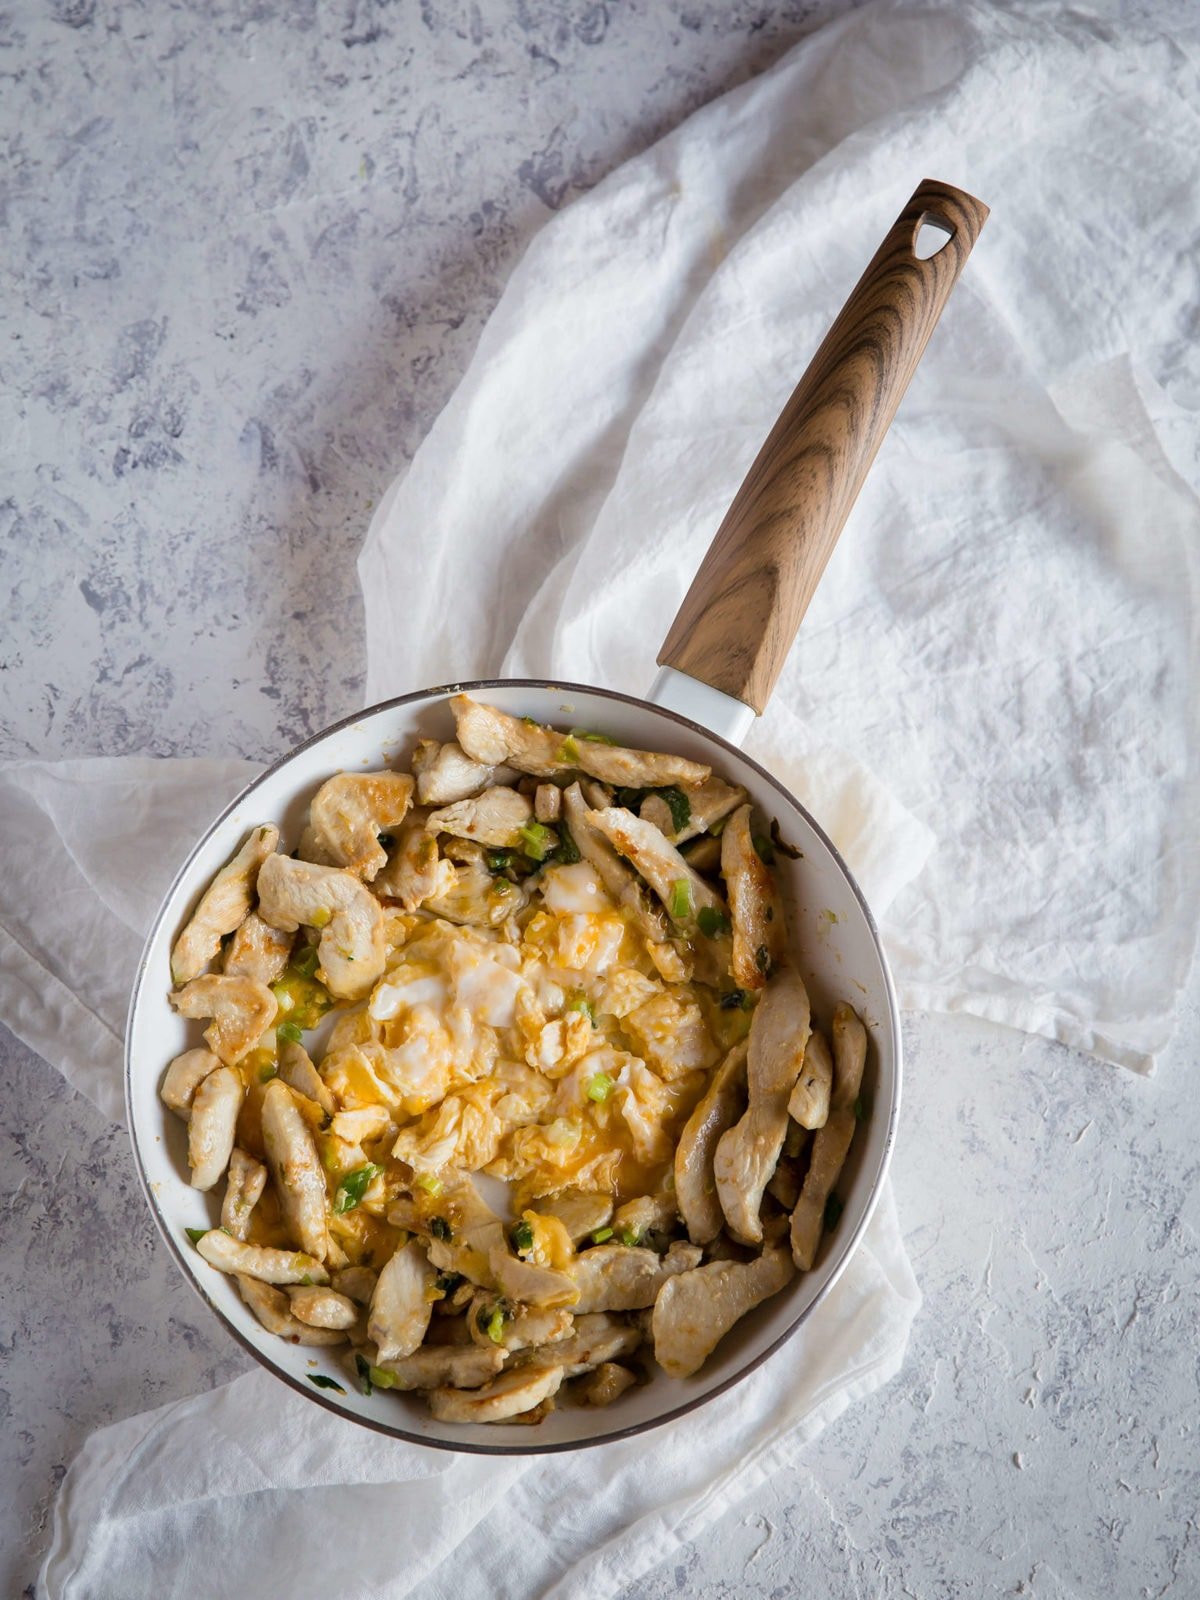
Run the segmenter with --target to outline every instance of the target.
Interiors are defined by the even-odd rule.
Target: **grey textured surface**
[[[0,357],[0,536],[7,595],[0,647],[2,755],[150,752],[269,755],[357,704],[363,654],[354,560],[371,506],[450,393],[513,261],[548,213],[712,95],[767,64],[829,5],[769,6],[729,0],[588,4],[259,0],[194,7],[57,0],[0,16],[0,180],[5,230]],[[1053,1045],[959,1020],[909,1019],[909,1083],[895,1176],[901,1215],[927,1299],[902,1376],[819,1439],[799,1481],[774,1484],[629,1592],[641,1600],[681,1593],[768,1598],[817,1586],[831,1596],[1186,1596],[1200,1592],[1194,1307],[1200,1266],[1196,1188],[1200,1116],[1183,1083],[1200,1030],[1194,979],[1178,1045],[1156,1081],[1134,1081]],[[18,1595],[33,1575],[56,1482],[91,1427],[233,1376],[244,1360],[173,1271],[140,1201],[125,1140],[50,1069],[0,1030],[4,1219],[0,1247],[0,1593]]]

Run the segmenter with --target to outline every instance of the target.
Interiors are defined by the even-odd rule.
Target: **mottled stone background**
[[[0,755],[148,752],[270,756],[358,704],[364,659],[354,560],[372,506],[448,397],[513,263],[547,216],[706,100],[761,68],[847,0],[782,6],[741,0],[463,1],[249,0],[244,4],[20,0],[0,14]],[[894,1178],[925,1301],[904,1374],[818,1441],[799,1480],[773,1484],[629,1595],[890,1596],[1186,1597],[1200,1592],[1195,1338],[1200,1115],[1183,1077],[1200,1034],[1194,983],[1177,1048],[1156,1081],[1135,1081],[1052,1045],[961,1020],[910,1019],[907,1099]],[[56,1484],[92,1426],[231,1377],[244,1361],[168,1263],[141,1202],[122,1130],[111,1128],[47,1066],[0,1029],[0,1594],[30,1586]]]

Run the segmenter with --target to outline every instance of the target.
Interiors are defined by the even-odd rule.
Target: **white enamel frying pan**
[[[821,1301],[848,1261],[870,1218],[890,1159],[900,1098],[901,1037],[893,987],[875,923],[847,867],[818,824],[776,779],[737,748],[766,701],[868,468],[988,213],[976,199],[942,183],[925,181],[905,207],[847,302],[749,472],[696,576],[658,658],[662,669],[647,701],[571,683],[519,680],[458,684],[415,692],[370,708],[307,741],[246,789],[206,832],[182,867],[155,921],[137,974],[126,1035],[126,1089],[135,1159],[152,1213],[180,1269],[244,1348],[297,1392],[356,1422],[426,1446],[496,1454],[548,1453],[620,1438],[668,1422],[730,1387],[781,1347]],[[242,1301],[233,1280],[212,1270],[191,1247],[185,1230],[215,1224],[219,1201],[189,1188],[185,1130],[157,1098],[163,1071],[172,1057],[199,1041],[168,1004],[170,947],[207,883],[256,822],[278,822],[286,847],[297,842],[312,794],[331,773],[407,762],[416,739],[454,736],[448,697],[460,689],[537,722],[596,729],[622,745],[671,752],[702,762],[744,788],[800,856],[777,861],[794,946],[818,1021],[827,1024],[836,1001],[849,999],[867,1024],[871,1043],[864,1092],[870,1107],[837,1190],[845,1208],[810,1271],[735,1327],[696,1376],[680,1382],[661,1374],[605,1409],[563,1406],[537,1425],[461,1426],[435,1421],[418,1396],[359,1392],[325,1351],[295,1347],[265,1332]],[[929,257],[917,252],[923,223],[937,232],[942,247]],[[781,1385],[789,1382],[785,1349],[775,1362]]]

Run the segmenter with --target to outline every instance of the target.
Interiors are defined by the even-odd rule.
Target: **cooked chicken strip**
[[[731,812],[747,798],[745,788],[732,786],[714,775],[700,786],[684,790],[691,809],[688,820],[677,832],[674,825],[674,816],[667,802],[660,795],[648,795],[639,808],[639,814],[659,828],[670,841],[679,845],[707,831],[712,825]]]
[[[784,1287],[794,1275],[793,1263],[784,1249],[768,1249],[750,1262],[717,1261],[678,1276],[665,1284],[655,1303],[651,1324],[656,1360],[671,1377],[686,1377],[696,1372],[732,1326],[757,1305]]]
[[[436,1276],[421,1245],[414,1240],[395,1252],[381,1272],[369,1309],[368,1336],[377,1346],[380,1360],[393,1360],[411,1355],[421,1344],[429,1324],[433,1305],[427,1294]]]
[[[346,1332],[308,1326],[293,1315],[287,1295],[263,1281],[241,1274],[236,1279],[243,1299],[263,1326],[270,1332],[295,1344],[311,1347],[328,1347],[346,1343]]]
[[[802,1272],[811,1269],[819,1246],[826,1206],[843,1166],[858,1124],[855,1107],[860,1091],[867,1047],[867,1033],[861,1021],[850,1005],[842,1003],[835,1010],[832,1028],[834,1061],[831,1106],[827,1120],[814,1136],[809,1166],[791,1222],[791,1242],[793,1259]]]
[[[293,1286],[287,1291],[292,1315],[309,1327],[332,1330],[346,1330],[354,1326],[359,1318],[359,1309],[352,1300],[328,1287],[308,1286]]]
[[[495,848],[518,848],[522,843],[520,829],[529,825],[533,819],[533,805],[529,799],[514,789],[494,786],[476,797],[458,802],[431,812],[426,820],[426,831],[431,834],[442,832]]]
[[[299,1093],[316,1102],[327,1116],[333,1117],[337,1109],[337,1101],[323,1080],[302,1044],[292,1041],[280,1041],[278,1051],[278,1075],[281,1080]]]
[[[545,1215],[554,1216],[563,1223],[574,1246],[610,1221],[613,1210],[612,1196],[569,1189],[558,1194],[533,1201],[531,1209]]]
[[[319,860],[333,862],[369,882],[386,862],[386,851],[378,837],[401,825],[408,811],[413,793],[413,779],[407,774],[389,770],[362,773],[342,773],[326,781],[317,792],[310,806],[311,842],[316,845]]]
[[[328,1251],[327,1192],[325,1177],[310,1124],[303,1115],[289,1086],[277,1076],[267,1086],[262,1099],[261,1124],[265,1151],[287,1232],[299,1247],[323,1262]]]
[[[250,1217],[264,1190],[268,1174],[266,1166],[236,1146],[232,1152],[229,1164],[226,1190],[222,1201],[221,1226],[237,1240],[246,1241]]]
[[[504,1295],[514,1302],[540,1308],[573,1307],[580,1296],[573,1276],[528,1262],[510,1253],[505,1242],[501,1241],[493,1245],[489,1253],[489,1265],[496,1282]]]
[[[204,1233],[195,1245],[199,1253],[215,1269],[234,1275],[244,1274],[265,1283],[279,1285],[298,1284],[307,1280],[319,1284],[328,1283],[328,1273],[320,1262],[305,1253],[253,1245],[237,1240],[216,1227]]]
[[[417,783],[418,798],[424,806],[446,805],[475,796],[490,785],[498,783],[508,784],[518,776],[515,769],[501,766],[494,767],[475,761],[465,753],[455,740],[439,745],[436,741],[420,740],[413,757],[412,766]]]
[[[338,1292],[360,1305],[368,1305],[377,1285],[378,1274],[369,1268],[360,1265],[346,1267],[333,1274],[332,1285]]]
[[[748,1109],[736,1126],[722,1136],[717,1146],[714,1167],[718,1195],[731,1233],[743,1243],[758,1243],[763,1239],[759,1215],[763,1192],[778,1160],[788,1128],[788,1099],[801,1072],[810,1029],[810,1010],[806,988],[795,969],[784,966],[771,977],[753,1015],[749,1039],[747,1074]]]
[[[255,828],[238,852],[218,873],[202,897],[192,917],[176,941],[171,957],[172,982],[179,988],[197,977],[208,962],[216,957],[223,937],[235,930],[251,910],[257,877],[262,862],[277,848],[279,834],[275,826],[266,825]]]
[[[612,1219],[612,1225],[618,1237],[625,1233],[631,1233],[640,1239],[652,1232],[665,1232],[673,1228],[679,1214],[674,1193],[661,1192],[656,1194],[639,1197],[625,1203],[616,1211]]]
[[[504,762],[540,778],[580,771],[614,786],[658,787],[682,784],[701,785],[711,774],[710,767],[670,755],[627,749],[572,735],[507,714],[461,694],[451,699],[460,745],[474,759],[495,765]]]
[[[601,811],[588,812],[588,819],[638,871],[664,904],[676,924],[693,931],[699,911],[705,907],[726,918],[727,910],[721,896],[693,869],[679,852],[656,827],[624,808],[611,807]],[[683,916],[676,915],[674,909],[676,885],[683,881],[690,885],[691,911]]]
[[[437,1420],[464,1423],[492,1423],[503,1422],[531,1409],[558,1391],[564,1375],[561,1367],[523,1367],[500,1375],[479,1389],[466,1392],[441,1386],[429,1393],[430,1412]]]
[[[822,1128],[828,1119],[832,1084],[833,1064],[828,1044],[818,1031],[810,1034],[805,1052],[802,1070],[790,1097],[788,1109],[791,1116],[802,1128],[810,1130]]]
[[[321,866],[274,854],[260,870],[258,884],[260,913],[266,921],[288,933],[303,925],[320,929],[319,953],[323,980],[333,996],[355,1000],[367,994],[384,969],[383,909],[372,893],[352,874],[344,869]]]
[[[573,1330],[569,1337],[542,1348],[533,1348],[521,1353],[521,1364],[563,1366],[567,1377],[579,1376],[605,1363],[633,1353],[644,1340],[641,1328],[607,1315],[594,1313],[576,1316]]]
[[[493,876],[482,862],[471,862],[453,867],[453,885],[436,897],[425,902],[423,909],[456,924],[472,926],[497,927],[524,907],[528,900],[528,891],[501,876]]]
[[[213,1051],[225,1065],[232,1066],[253,1047],[266,1029],[275,1021],[277,1002],[270,989],[253,979],[210,974],[194,979],[182,989],[170,995],[170,1002],[180,1014],[189,1018],[213,1018],[203,1036]]]
[[[494,1294],[484,1291],[474,1295],[465,1320],[470,1340],[482,1346],[496,1345],[511,1353],[531,1347],[551,1344],[565,1339],[571,1334],[574,1320],[571,1311],[562,1309],[520,1307],[515,1315],[503,1321],[499,1340],[493,1340],[489,1331],[492,1315],[498,1303]]]
[[[237,1120],[244,1097],[244,1087],[240,1077],[232,1068],[220,1066],[205,1078],[194,1095],[188,1133],[188,1154],[192,1187],[204,1191],[212,1188],[228,1167],[234,1144]]]
[[[455,884],[455,870],[452,863],[441,858],[436,838],[426,832],[427,810],[417,807],[401,825],[387,863],[372,882],[377,895],[399,900],[405,911],[414,912],[426,902],[448,892]]]
[[[593,867],[610,896],[623,909],[650,940],[658,944],[667,938],[667,924],[661,911],[651,903],[641,881],[590,819],[592,813],[583,795],[581,785],[577,783],[570,786],[563,794],[564,815],[573,839],[583,858]]]
[[[733,934],[732,966],[736,982],[746,990],[761,990],[769,973],[780,963],[786,948],[786,926],[783,908],[773,874],[754,849],[750,827],[751,807],[747,804],[737,808],[722,833],[721,868],[729,895]]]
[[[690,1116],[677,1145],[674,1163],[676,1201],[692,1242],[703,1245],[715,1238],[723,1226],[724,1216],[716,1190],[714,1163],[716,1147],[723,1134],[737,1122],[746,1104],[746,1068],[748,1045],[745,1040],[733,1047],[715,1072],[704,1095]]]
[[[277,981],[287,967],[294,936],[273,927],[252,910],[235,932],[221,965],[225,976],[250,978],[268,986]]]
[[[584,1398],[587,1404],[597,1407],[605,1406],[614,1402],[636,1382],[635,1375],[625,1367],[606,1361],[596,1368],[595,1373],[583,1389]]]
[[[662,1258],[650,1249],[605,1244],[588,1249],[578,1256],[570,1272],[579,1290],[579,1297],[574,1309],[577,1316],[592,1312],[630,1311],[651,1305],[663,1283],[671,1276],[691,1269],[701,1261],[701,1250],[689,1244],[675,1243]]]
[[[209,1049],[198,1047],[182,1053],[170,1063],[160,1089],[160,1097],[170,1110],[186,1122],[190,1116],[195,1093],[205,1078],[222,1063]]]
[[[476,1389],[496,1375],[504,1366],[507,1352],[494,1344],[485,1348],[469,1344],[464,1346],[423,1346],[404,1359],[380,1360],[376,1364],[396,1380],[390,1387],[401,1391],[426,1390],[448,1386],[454,1390]]]

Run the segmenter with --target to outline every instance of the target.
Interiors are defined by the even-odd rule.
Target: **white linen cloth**
[[[1194,939],[1195,714],[1187,693],[1193,663],[1197,373],[1191,356],[1200,220],[1191,172],[1200,134],[1196,47],[1113,27],[1083,13],[895,0],[862,9],[805,41],[765,75],[710,106],[548,224],[515,274],[458,392],[374,520],[361,561],[368,630],[368,697],[496,671],[563,676],[643,693],[664,628],[743,472],[861,267],[921,176],[957,181],[993,205],[989,222],[831,566],[753,750],[808,802],[846,852],[882,919],[906,1004],[992,1016],[1145,1069],[1165,1042]],[[370,1440],[255,1372],[218,1391],[100,1431],[67,1474],[43,1577],[46,1596],[230,1595],[274,1583],[284,1549],[296,1593],[395,1596],[411,1593],[610,1595],[777,1471],[836,1413],[897,1370],[918,1299],[887,1195],[862,1250],[800,1339],[734,1392],[664,1433],[544,1463],[478,1461]],[[205,820],[254,770],[241,762],[12,763],[0,776],[0,1005],[10,1025],[115,1116],[123,1004],[142,932],[167,876]]]

